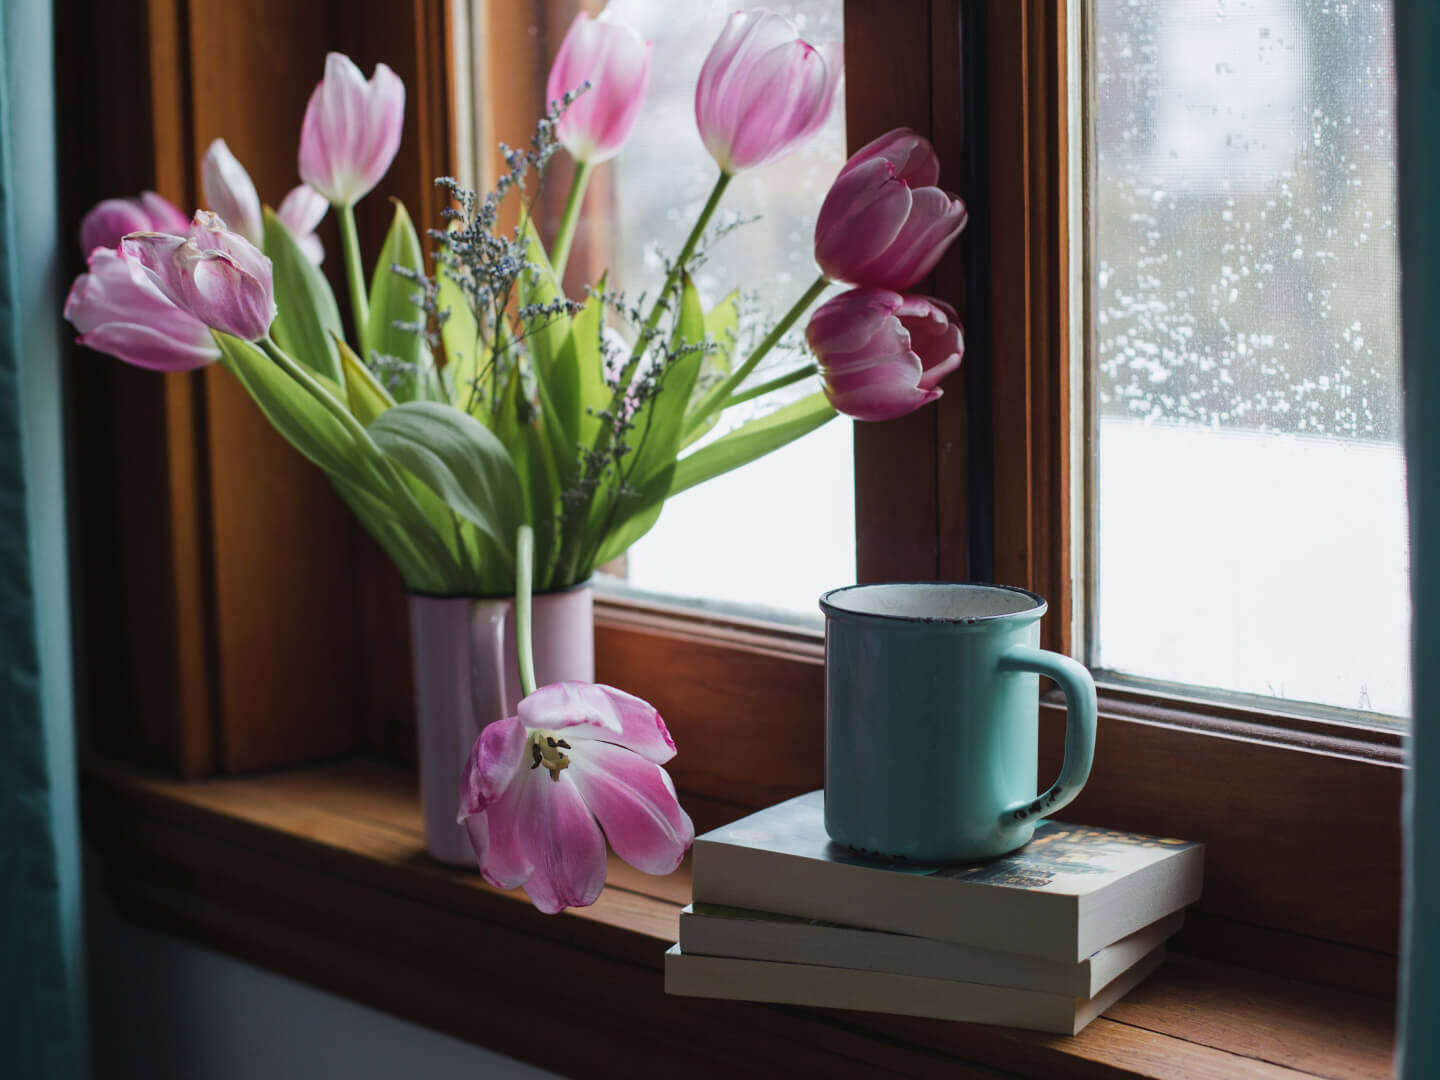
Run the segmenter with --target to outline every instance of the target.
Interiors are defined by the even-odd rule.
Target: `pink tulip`
[[[646,874],[667,874],[676,869],[695,838],[692,822],[680,806],[670,777],[661,765],[675,755],[675,745],[655,708],[638,698],[604,685],[565,681],[541,688],[520,701],[517,716],[489,724],[476,740],[462,778],[459,821],[466,826],[484,879],[500,888],[524,887],[534,905],[546,914],[595,902],[604,886],[606,874],[605,838],[620,857]]]
[[[866,145],[849,159],[826,196],[816,221],[815,258],[828,279],[850,284],[900,290],[909,288],[929,273],[966,224],[967,214],[963,201],[935,186],[939,175],[939,161],[929,141],[907,129],[896,129]]]
[[[265,338],[276,314],[271,261],[245,238],[225,228],[224,222],[213,213],[198,210],[186,237],[157,233],[135,233],[122,240],[121,252],[139,263],[166,298],[211,328],[252,342]]]
[[[883,421],[903,416],[940,397],[939,380],[959,367],[963,354],[963,341],[955,310],[946,303],[923,296],[904,296],[886,289],[854,288],[830,299],[812,314],[805,336],[819,363],[827,398],[836,410],[863,421]]]
[[[319,265],[323,261],[324,253],[323,245],[314,232],[329,207],[329,203],[324,196],[307,185],[300,184],[287,193],[276,212],[278,218],[291,232],[302,250],[313,264]]]
[[[802,40],[789,20],[772,12],[758,9],[732,14],[703,65],[696,88],[695,107],[697,124],[705,146],[724,173],[732,175],[780,157],[810,137],[824,124],[833,103],[843,67],[842,51],[838,42],[816,47]]]
[[[98,248],[118,248],[121,239],[130,232],[153,231],[183,234],[188,225],[185,215],[174,205],[154,192],[146,191],[138,198],[117,198],[103,200],[87,213],[81,223],[80,238],[83,252],[87,256]]]
[[[229,149],[224,139],[215,139],[210,145],[202,161],[202,186],[209,209],[222,218],[229,228],[257,246],[263,244],[263,221],[260,197],[248,172]]]
[[[221,355],[207,326],[167,300],[140,265],[116,250],[99,246],[89,257],[89,272],[78,275],[65,302],[64,315],[80,332],[79,343],[137,366],[159,371],[186,371],[206,365]]]
[[[549,74],[546,91],[547,100],[554,103],[588,82],[591,86],[565,110],[556,128],[559,139],[577,162],[593,164],[613,157],[629,136],[637,120],[648,89],[653,42],[644,40],[631,27],[577,13],[558,51]]]
[[[398,151],[403,124],[405,96],[403,83],[386,64],[378,64],[369,83],[350,58],[335,52],[327,54],[325,76],[311,95],[302,125],[298,162],[301,179],[336,206],[350,206],[371,191],[385,174]]]

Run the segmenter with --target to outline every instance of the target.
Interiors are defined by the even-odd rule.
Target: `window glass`
[[[670,499],[654,529],[631,548],[625,563],[628,583],[642,590],[763,606],[785,613],[818,615],[816,600],[823,590],[855,580],[853,463],[850,421],[841,418],[762,460]],[[697,74],[734,3],[661,0],[610,0],[609,12],[655,42],[650,95],[634,135],[611,165],[611,206],[607,250],[613,285],[633,296],[656,287],[664,275],[664,258],[678,253],[718,174],[695,128],[693,97]],[[797,300],[817,274],[811,243],[819,204],[845,158],[843,86],[828,124],[810,143],[778,161],[737,177],[722,203],[720,221],[748,219],[713,246],[694,279],[708,307],[738,286],[755,341]],[[791,19],[804,39],[817,43],[843,39],[843,0],[799,0],[768,5]],[[711,438],[752,417],[818,390],[818,379],[807,379],[752,405],[733,408]],[[802,320],[788,348],[777,349],[751,378],[755,385],[796,365],[803,357]]]
[[[1095,0],[1094,46],[1095,111],[1091,123],[1096,250],[1090,287],[1094,333],[1095,454],[1092,663],[1122,674],[1404,716],[1410,708],[1407,526],[1401,428],[1392,15],[1390,2],[1322,0]]]

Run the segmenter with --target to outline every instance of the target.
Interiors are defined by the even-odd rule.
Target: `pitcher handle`
[[[1097,700],[1095,684],[1089,671],[1074,659],[1054,652],[1017,644],[1006,650],[999,660],[999,670],[1042,674],[1060,685],[1065,697],[1067,714],[1064,758],[1059,777],[1047,791],[1032,800],[1014,804],[1003,811],[1001,821],[1004,826],[1012,828],[1040,815],[1058,812],[1077,797],[1089,777],[1093,761],[1097,721]]]

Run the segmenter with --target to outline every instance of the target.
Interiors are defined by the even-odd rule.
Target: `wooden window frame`
[[[403,762],[414,758],[405,598],[397,578],[315,472],[301,463],[223,372],[157,377],[76,353],[72,377],[80,667],[90,673],[82,706],[92,745],[191,777],[241,773],[358,752]],[[1070,288],[1066,0],[846,0],[846,34],[879,60],[849,65],[847,107],[852,146],[903,123],[929,135],[972,212],[969,230],[926,287],[961,308],[967,331],[966,364],[935,409],[856,431],[857,553],[861,580],[991,579],[1028,586],[1051,599],[1046,645],[1071,651]],[[1207,888],[1185,934],[1191,948],[1383,994],[1392,981],[1398,936],[1402,735],[1105,686],[1095,774],[1069,818],[1207,842]],[[197,200],[199,149],[222,132],[271,200],[294,183],[293,137],[324,46],[344,49],[366,66],[384,58],[408,83],[406,146],[383,190],[403,196],[420,222],[436,220],[430,177],[454,171],[445,40],[457,14],[448,1],[225,4],[219,0],[62,0],[61,65],[93,73],[87,85],[134,86],[137,67],[147,74],[135,93],[88,97],[62,80],[62,107],[75,135],[64,148],[64,219],[74,221],[98,198],[153,186],[181,202]],[[603,596],[595,605],[598,676],[653,700],[671,722],[682,750],[672,771],[700,828],[823,783],[823,640],[817,632]],[[566,26],[574,0],[488,0],[490,82],[510,91],[486,135],[518,142],[543,95],[544,63]],[[1057,770],[1064,705],[1047,697],[1042,709],[1042,769]],[[362,206],[361,232],[372,251],[382,237],[387,206],[373,198]]]

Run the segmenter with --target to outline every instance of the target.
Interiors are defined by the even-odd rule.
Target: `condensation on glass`
[[[1097,621],[1090,662],[1123,674],[1402,716],[1410,709],[1407,524],[1401,428],[1392,4],[1333,0],[1095,0],[1092,57],[1096,102],[1091,124],[1096,248],[1090,289],[1096,410],[1093,596]]]
[[[767,607],[781,612],[818,615],[817,599],[821,591],[855,581],[852,424],[841,419],[764,459],[669,500],[655,528],[632,547],[626,561],[629,584],[648,591]],[[609,12],[655,42],[650,95],[634,135],[610,165],[613,208],[606,240],[613,286],[633,297],[657,287],[664,275],[664,257],[677,254],[718,174],[696,131],[693,102],[696,79],[709,49],[735,5],[732,1],[610,0]],[[750,335],[742,328],[741,342],[758,339],[814,280],[813,229],[819,205],[846,157],[843,86],[828,124],[809,144],[779,161],[739,176],[728,189],[719,219],[722,225],[744,221],[712,246],[694,278],[708,307],[739,286]],[[802,36],[814,43],[843,38],[843,0],[799,0],[767,5],[792,19]],[[761,366],[753,382],[795,366],[802,358],[803,340],[798,333]],[[807,380],[765,400],[765,410],[816,391],[819,381]],[[759,412],[730,418],[711,438]]]

